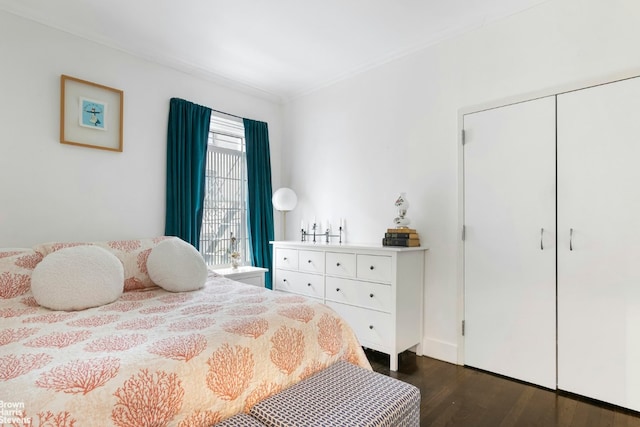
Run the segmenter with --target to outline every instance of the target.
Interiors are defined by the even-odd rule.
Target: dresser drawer
[[[356,277],[356,255],[352,253],[326,252],[326,274],[330,275],[346,277]]]
[[[276,267],[285,269],[298,270],[298,250],[294,249],[277,248],[275,253]]]
[[[343,303],[386,312],[392,312],[392,294],[390,285],[360,281],[331,277],[326,277],[326,283],[325,296],[327,300]]]
[[[276,268],[274,280],[274,289],[281,291],[294,293],[319,298],[324,298],[324,276],[285,270]]]
[[[392,264],[390,256],[372,255],[365,255],[359,254],[357,257],[357,278],[362,279],[388,283],[391,283],[391,276]]]
[[[325,261],[324,252],[318,251],[306,251],[300,250],[298,253],[298,266],[299,271],[311,272],[323,274],[324,273]]]
[[[347,323],[351,326],[362,345],[370,347],[382,351],[390,351],[394,339],[393,332],[393,318],[390,314],[347,305],[333,302],[327,302],[328,305],[344,318]]]

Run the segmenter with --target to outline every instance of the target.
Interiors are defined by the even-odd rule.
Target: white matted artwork
[[[69,76],[61,75],[61,100],[60,139],[61,143],[121,152],[123,151],[123,91]]]

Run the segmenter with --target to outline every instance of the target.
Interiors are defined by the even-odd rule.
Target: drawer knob
[[[340,267],[338,266],[342,265],[338,262],[336,264],[336,266]]]
[[[287,279],[283,279],[283,282],[287,282]]]
[[[374,329],[374,326],[373,325],[369,325],[369,329],[372,330]]]
[[[373,298],[374,296],[374,295],[372,292],[369,296],[371,297],[369,298]]]
[[[312,261],[313,260],[308,260],[308,263],[311,263]]]
[[[286,260],[289,258],[285,257],[283,259],[284,261],[288,261]]]
[[[370,266],[370,270],[374,270],[374,266],[372,266],[374,265]]]
[[[340,288],[336,288],[336,292],[340,292]]]
[[[313,285],[310,283],[308,283],[307,286],[310,287]]]

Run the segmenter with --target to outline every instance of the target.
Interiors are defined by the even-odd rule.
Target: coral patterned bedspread
[[[342,319],[328,307],[299,296],[283,294],[233,281],[211,274],[204,289],[185,293],[170,293],[160,289],[127,292],[116,302],[100,307],[74,312],[52,311],[38,306],[29,292],[18,297],[0,300],[0,425],[67,426],[207,426],[248,409],[262,399],[341,359],[366,367],[370,366],[352,331]],[[20,417],[33,424],[15,421]]]

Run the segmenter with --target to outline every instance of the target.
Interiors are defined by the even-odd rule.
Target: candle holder
[[[325,243],[330,243],[330,238],[339,238],[338,244],[342,244],[343,227],[339,226],[339,234],[331,234],[329,228],[326,229],[324,233],[320,233],[318,229],[318,225],[314,222],[311,228],[312,228],[312,233],[308,233],[305,229],[301,229],[301,241],[304,242],[308,241],[309,237],[311,237],[313,243],[317,243],[317,237],[320,238],[324,236]]]

